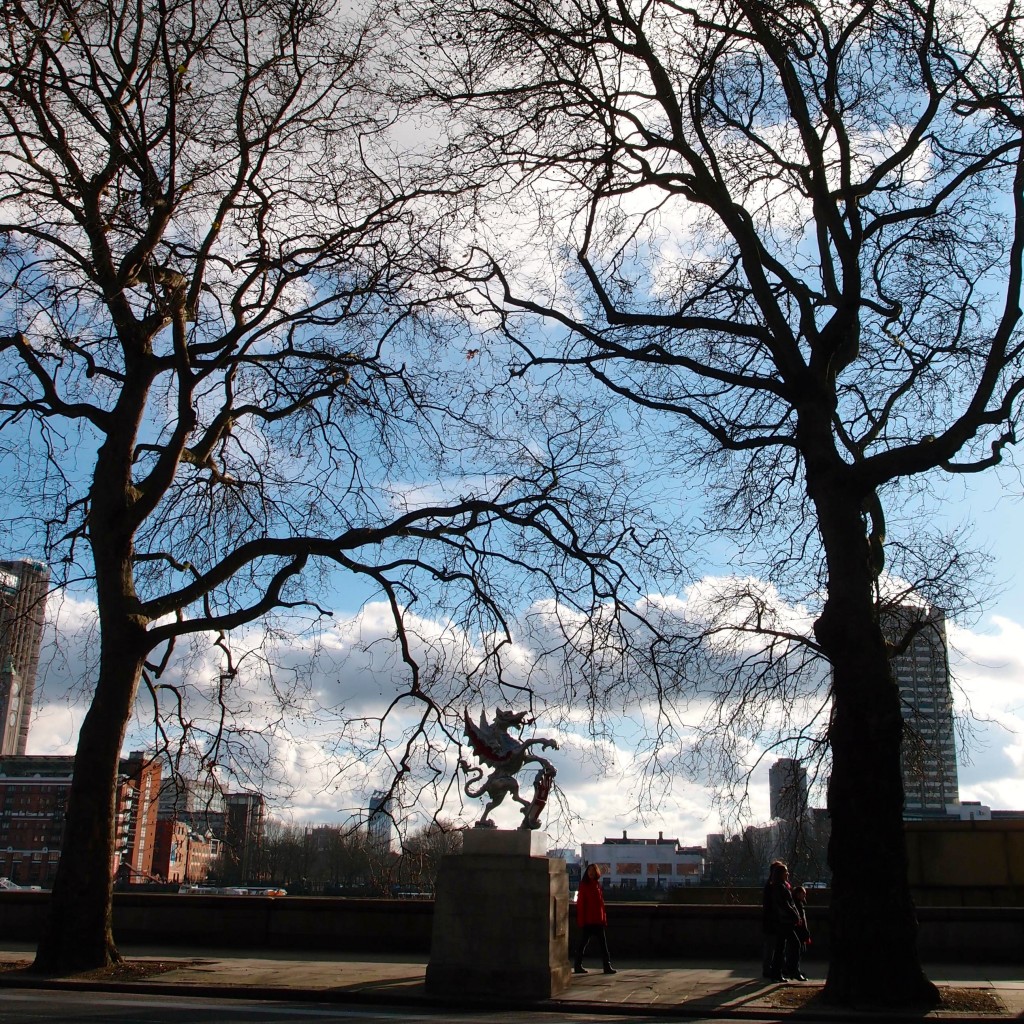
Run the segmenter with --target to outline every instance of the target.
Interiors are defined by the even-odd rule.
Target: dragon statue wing
[[[501,744],[496,736],[494,727],[488,724],[483,714],[479,724],[474,723],[465,708],[464,713],[464,730],[475,755],[480,762],[493,766],[499,765],[509,758],[510,751]]]

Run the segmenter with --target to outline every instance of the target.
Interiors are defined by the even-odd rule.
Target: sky
[[[268,681],[254,668],[236,722],[251,729],[276,766],[273,780],[263,782],[276,816],[295,824],[351,823],[363,816],[370,791],[385,783],[387,764],[372,754],[373,736],[351,729],[343,733],[338,718],[326,709],[344,705],[349,715],[375,715],[396,689],[395,664],[387,650],[392,625],[386,607],[373,601],[359,608],[338,595],[333,623],[322,635],[274,650],[278,690],[291,679],[309,681],[312,696],[296,696],[290,721],[282,724],[272,712]],[[971,492],[950,496],[935,513],[960,522],[972,521],[972,540],[992,553],[994,585],[982,613],[975,621],[947,624],[960,740],[958,756],[961,797],[999,809],[1024,809],[1024,575],[1016,536],[1021,502],[994,477],[970,481]],[[644,707],[632,707],[613,720],[606,736],[589,735],[584,714],[557,722],[541,720],[523,734],[557,739],[560,750],[546,753],[557,767],[559,796],[549,807],[545,826],[555,846],[572,846],[621,835],[677,837],[684,845],[703,844],[707,834],[769,819],[767,773],[775,753],[764,755],[750,775],[749,805],[740,819],[716,801],[717,788],[675,770],[654,777],[643,773],[635,745],[644,728]],[[94,609],[89,599],[66,597],[51,608],[29,747],[32,754],[73,753],[84,706],[83,696],[91,670]],[[483,808],[472,800],[461,806],[451,791],[427,789],[410,809],[409,828],[424,824],[446,796],[441,815],[470,823]],[[220,668],[209,648],[170,670],[168,681],[215,679]],[[139,719],[132,726],[125,750],[148,745],[150,734]],[[517,827],[520,817],[510,800],[493,815],[501,827]],[[416,632],[428,639],[442,637],[446,624],[421,618]],[[454,775],[453,755],[449,751],[445,767]],[[408,724],[412,714],[400,713],[395,722]],[[479,705],[468,709],[475,719],[484,708]],[[751,765],[764,750],[749,751]],[[202,699],[203,686],[194,686],[194,695]]]
[[[396,689],[390,618],[381,604],[362,603],[341,584],[330,601],[335,622],[318,637],[272,648],[275,676],[271,682],[253,635],[253,652],[246,662],[249,690],[238,694],[235,726],[247,730],[254,762],[265,756],[274,766],[274,812],[299,824],[346,822],[361,814],[373,789],[388,782],[386,762],[375,751],[372,720]],[[964,525],[973,544],[992,556],[992,581],[984,581],[980,615],[949,626],[957,711],[963,724],[960,769],[961,797],[999,808],[1024,809],[1024,547],[1019,540],[1022,482],[1007,472],[951,481],[926,511],[949,526]],[[725,826],[713,786],[674,771],[654,777],[642,773],[636,745],[648,724],[646,707],[631,706],[611,715],[607,730],[592,735],[582,708],[558,721],[539,719],[536,734],[557,739],[560,749],[550,756],[557,767],[560,799],[548,814],[549,828],[557,845],[575,845],[607,836],[664,834],[692,846]],[[29,749],[34,754],[73,753],[92,672],[94,611],[87,594],[75,593],[52,605]],[[167,679],[191,688],[200,706],[220,673],[218,661],[207,647],[170,666]],[[752,771],[746,822],[757,823],[768,819],[767,771],[773,758],[754,746],[746,752]],[[523,218],[516,232],[507,217],[491,221],[494,235],[507,234],[506,247],[522,253],[521,273],[547,268],[546,260],[530,263],[531,251],[547,256],[539,237],[536,251],[526,244],[531,222]],[[446,794],[443,786],[422,791],[417,820],[422,822]],[[284,721],[273,710],[271,686],[287,688],[293,713]],[[442,645],[448,624],[423,618],[417,632]],[[126,747],[145,746],[150,738],[141,717],[132,727]],[[699,569],[709,581],[732,572],[734,567],[710,561]],[[518,824],[516,809],[504,806],[495,816],[502,825]],[[438,758],[444,780],[455,768],[450,751]],[[667,593],[660,599],[685,605],[691,595]],[[396,715],[396,729],[411,723],[413,709]],[[676,225],[677,241],[685,243],[689,229],[684,219]],[[700,714],[698,706],[680,717],[684,727]],[[444,814],[460,811],[449,790]],[[473,820],[480,807],[466,806],[462,820]],[[346,707],[348,726],[329,710]],[[535,652],[517,652],[526,666]],[[390,750],[396,750],[400,736],[392,735]],[[232,638],[244,649],[246,634]],[[308,685],[292,692],[291,683]],[[237,756],[244,769],[245,750]]]

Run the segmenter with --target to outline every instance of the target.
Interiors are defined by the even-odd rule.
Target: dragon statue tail
[[[483,769],[479,766],[471,766],[464,760],[460,759],[459,765],[465,776],[464,791],[466,795],[472,799],[480,798],[487,791],[483,784],[475,791],[471,788],[473,784],[480,781],[484,774]]]

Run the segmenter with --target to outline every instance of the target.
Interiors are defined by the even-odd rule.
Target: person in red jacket
[[[576,907],[579,935],[573,973],[580,974],[588,973],[582,965],[583,957],[592,938],[597,937],[602,955],[604,974],[614,974],[618,972],[611,966],[606,934],[607,918],[600,880],[600,871],[596,864],[589,864],[579,885]]]

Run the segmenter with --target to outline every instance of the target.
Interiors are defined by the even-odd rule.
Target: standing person
[[[581,880],[577,897],[576,909],[579,932],[577,950],[574,966],[574,973],[581,974],[588,973],[582,965],[583,958],[592,937],[597,937],[602,955],[604,974],[614,974],[618,972],[611,966],[606,934],[607,918],[600,880],[600,871],[596,864],[589,864]]]
[[[769,865],[769,875],[764,885],[762,893],[763,966],[763,977],[769,979],[773,977],[775,938],[776,933],[775,914],[772,901],[771,877],[777,865],[786,867],[782,861],[776,860]]]
[[[802,886],[797,886],[792,889],[792,896],[798,917],[793,929],[793,936],[787,947],[786,966],[786,974],[791,980],[806,981],[806,977],[801,970],[801,960],[803,951],[810,942],[810,935],[807,923],[806,912],[807,890]]]
[[[770,960],[766,965],[766,974],[771,981],[781,982],[787,980],[783,973],[787,960],[787,953],[797,941],[794,930],[799,917],[790,888],[788,867],[781,861],[775,861],[771,864],[769,877],[764,896],[764,912],[773,929],[774,941]]]

